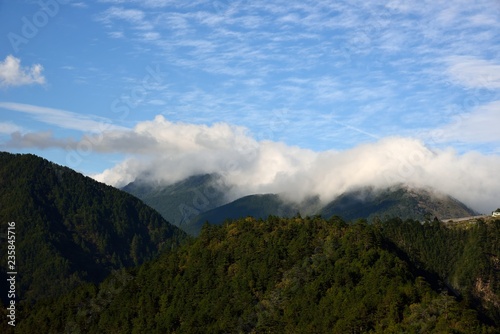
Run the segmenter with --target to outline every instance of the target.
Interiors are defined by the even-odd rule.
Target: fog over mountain
[[[211,126],[171,122],[158,115],[154,120],[139,123],[133,130],[121,130],[107,131],[97,135],[84,137],[81,142],[90,142],[94,151],[105,153],[112,152],[126,153],[129,157],[115,166],[93,177],[99,181],[120,187],[139,178],[158,183],[170,184],[193,175],[212,173],[220,174],[227,185],[232,185],[230,196],[234,199],[248,194],[267,193],[278,193],[293,201],[300,201],[309,196],[319,195],[321,201],[325,203],[348,190],[360,187],[372,186],[379,189],[402,183],[411,186],[430,187],[452,196],[480,212],[489,212],[499,207],[500,191],[500,157],[472,152],[461,154],[452,149],[438,149],[427,146],[419,139],[396,137],[385,138],[342,151],[333,150],[318,152],[269,140],[257,140],[243,127],[220,123]]]

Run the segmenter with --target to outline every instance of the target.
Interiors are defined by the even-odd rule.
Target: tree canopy
[[[321,333],[325,332],[342,333],[442,333],[493,333],[495,324],[499,324],[498,305],[481,302],[481,296],[475,289],[478,279],[489,283],[492,294],[498,297],[496,264],[491,254],[499,254],[498,236],[500,221],[489,224],[480,224],[469,229],[451,229],[432,222],[424,224],[414,221],[391,220],[370,225],[363,221],[348,223],[337,217],[327,220],[317,217],[281,218],[272,216],[265,220],[248,218],[226,223],[220,226],[205,225],[199,237],[187,244],[133,270],[113,275],[99,285],[86,285],[51,303],[39,303],[28,314],[17,330],[22,333],[38,328],[47,333],[67,332],[166,333],[220,333],[224,332]]]

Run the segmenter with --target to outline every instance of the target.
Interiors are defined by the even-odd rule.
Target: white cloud
[[[434,140],[441,142],[447,142],[454,141],[474,143],[496,143],[500,144],[500,133],[499,129],[500,123],[500,101],[495,101],[483,106],[476,108],[473,112],[459,115],[454,119],[454,121],[440,129],[434,131],[436,135]]]
[[[384,187],[402,183],[424,187],[431,187],[453,196],[480,211],[487,212],[498,205],[497,201],[500,196],[500,180],[497,176],[500,165],[500,157],[472,153],[460,155],[452,150],[432,150],[416,139],[395,137],[382,139],[376,142],[362,145],[343,151],[329,151],[317,152],[272,141],[255,141],[245,128],[219,123],[211,126],[169,122],[159,115],[154,121],[140,123],[132,131],[115,131],[104,133],[94,148],[98,151],[127,153],[130,158],[94,177],[98,180],[117,186],[123,186],[139,177],[169,183],[179,180],[191,175],[205,173],[220,173],[228,184],[234,185],[232,198],[255,193],[281,193],[293,200],[299,201],[309,195],[318,195],[325,202],[352,188],[365,186]]]
[[[132,23],[136,23],[140,22],[144,19],[145,15],[143,11],[135,9],[126,9],[119,7],[112,7],[103,13],[102,19],[108,23],[111,19],[121,19]]]
[[[9,54],[3,61],[0,61],[0,87],[19,86],[34,84],[45,84],[45,78],[42,73],[43,69],[43,66],[39,64],[35,64],[30,67],[21,67],[21,60]]]
[[[163,100],[155,99],[151,100],[150,99],[147,103],[151,105],[159,106],[163,106],[167,103]]]
[[[137,9],[128,9],[120,7],[111,7],[98,16],[98,20],[108,25],[108,26],[112,26],[115,20],[120,20],[125,21],[133,25],[134,28],[140,30],[150,30],[154,27],[151,23],[146,20],[146,14],[144,11]]]
[[[147,41],[156,40],[158,39],[162,36],[159,33],[151,31],[147,32],[139,35],[145,40],[149,40]]]
[[[65,66],[61,66],[60,68],[65,70],[72,71],[76,69],[76,67],[69,65],[63,65]]]
[[[31,115],[37,120],[44,123],[57,126],[61,128],[93,133],[100,132],[107,130],[125,129],[125,128],[111,124],[110,120],[94,116],[82,115],[72,112],[64,110],[33,105],[10,102],[0,102],[0,108],[12,111],[22,112]]]
[[[74,2],[70,4],[74,7],[81,8],[88,8],[88,4],[84,2]]]
[[[500,64],[470,56],[455,56],[446,58],[449,64],[448,73],[452,81],[469,88],[500,89]]]
[[[176,2],[172,0],[101,0],[98,2],[107,3],[118,4],[131,3],[135,3],[144,7],[157,8],[163,7],[174,4]]]
[[[113,32],[109,32],[108,35],[112,38],[121,39],[119,38],[124,38],[124,33],[121,31],[111,31]]]
[[[415,138],[389,137],[341,151],[328,150],[318,152],[269,140],[258,141],[243,127],[220,123],[206,125],[171,122],[158,115],[154,120],[139,123],[133,129],[111,128],[97,134],[86,135],[79,141],[54,138],[50,132],[42,132],[22,134],[15,132],[7,146],[20,148],[33,147],[44,149],[52,147],[73,150],[79,147],[91,147],[92,152],[104,154],[117,153],[127,156],[125,160],[98,175],[93,175],[97,180],[116,186],[122,186],[138,178],[169,184],[192,175],[208,173],[219,173],[228,185],[233,185],[229,199],[257,193],[280,193],[291,200],[300,201],[308,196],[319,195],[324,203],[355,187],[371,186],[381,188],[403,183],[412,186],[429,187],[451,195],[477,210],[486,213],[497,207],[500,196],[500,180],[497,176],[500,165],[500,156],[475,153],[459,154],[451,149],[431,149]],[[483,123],[480,113],[470,117],[480,127]],[[486,111],[483,117],[489,117]]]

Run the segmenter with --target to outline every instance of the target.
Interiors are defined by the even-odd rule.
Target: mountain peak
[[[440,219],[447,217],[453,217],[470,216],[477,213],[456,199],[450,196],[428,187],[424,188],[403,184],[397,185],[383,189],[376,189],[372,187],[364,187],[349,191],[344,193],[325,206],[322,211],[323,216],[327,216],[337,214],[348,220],[363,218],[370,220],[377,216],[381,218],[388,216],[397,216],[403,219],[409,218],[414,219],[423,220],[429,217],[436,217]]]
[[[227,203],[227,194],[230,188],[223,181],[222,177],[219,174],[214,173],[210,174],[204,174],[194,175],[180,181],[169,184],[164,184],[154,183],[147,181],[143,178],[135,181],[121,189],[139,198],[149,205],[157,210],[166,220],[175,225],[181,227],[185,226],[195,217],[202,213]]]

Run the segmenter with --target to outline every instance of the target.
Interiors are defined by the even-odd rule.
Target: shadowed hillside
[[[55,164],[33,155],[17,155],[1,152],[0,157],[0,226],[2,233],[7,232],[7,222],[15,222],[15,239],[17,270],[17,294],[22,301],[33,302],[42,298],[58,296],[71,290],[85,282],[99,282],[116,269],[137,265],[156,256],[163,250],[170,250],[185,238],[185,233],[168,223],[155,211],[136,198],[112,187],[99,183],[72,170]],[[2,261],[0,265],[2,272],[1,287],[6,291],[5,283],[6,261]],[[7,254],[7,242],[2,242],[0,248],[1,254]],[[2,293],[2,299],[5,303],[6,295]]]

